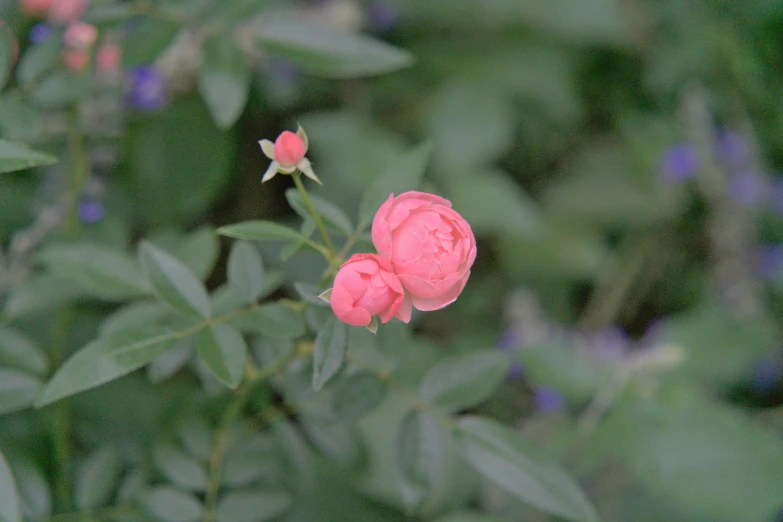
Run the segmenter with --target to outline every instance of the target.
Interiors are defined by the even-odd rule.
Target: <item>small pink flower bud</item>
[[[301,137],[294,133],[289,131],[283,131],[274,143],[274,158],[282,167],[287,168],[295,166],[304,158],[306,151],[306,147],[304,142]]]
[[[122,55],[121,54],[121,49],[118,45],[111,43],[104,43],[98,50],[96,56],[96,67],[99,73],[111,73],[116,71],[119,69]]]
[[[69,71],[75,74],[83,72],[88,66],[90,58],[90,52],[86,49],[67,49],[63,51],[63,60]]]
[[[22,12],[28,16],[35,17],[43,17],[47,16],[56,0],[19,0],[19,5]]]
[[[86,49],[92,46],[96,41],[98,34],[96,27],[90,24],[79,21],[76,21],[69,24],[64,35],[64,41],[67,47],[74,49]]]
[[[55,0],[52,4],[49,14],[52,19],[56,22],[63,24],[79,19],[89,6],[91,0]]]

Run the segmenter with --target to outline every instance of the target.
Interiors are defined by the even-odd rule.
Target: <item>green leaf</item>
[[[241,115],[247,101],[250,83],[250,71],[247,65],[243,54],[230,34],[217,34],[207,39],[203,48],[203,58],[198,77],[198,88],[217,126],[223,129],[231,127]]]
[[[220,252],[220,243],[213,227],[209,226],[203,226],[189,233],[175,244],[171,249],[171,253],[178,259],[182,261],[200,280],[206,279],[211,273],[218,259]]]
[[[270,17],[257,27],[256,34],[261,45],[271,52],[289,59],[301,66],[305,72],[318,76],[333,78],[351,78],[383,74],[407,67],[413,63],[411,54],[383,42],[363,35],[344,32],[322,25],[316,25],[289,17]]]
[[[269,240],[281,240],[285,241],[302,239],[302,236],[296,230],[270,221],[257,220],[253,221],[247,221],[219,228],[217,232],[222,235],[238,239],[258,241]]]
[[[19,49],[14,35],[10,28],[0,19],[0,91],[4,88],[8,80],[13,67],[15,59],[18,55]]]
[[[484,171],[478,176],[463,180],[456,184],[449,193],[454,207],[469,223],[475,234],[490,233],[524,234],[541,227],[541,215],[537,205],[507,174],[493,171]]]
[[[783,504],[781,481],[783,474],[783,443],[779,433],[765,426],[747,412],[721,403],[687,385],[680,388],[672,388],[664,398],[634,396],[619,403],[595,434],[612,455],[623,459],[634,472],[635,479],[656,496],[704,514],[706,520],[722,520],[764,521],[773,520]]]
[[[82,17],[82,21],[95,25],[101,25],[113,23],[122,22],[134,16],[134,10],[129,6],[124,4],[104,3],[92,3],[87,11]]]
[[[326,322],[321,330],[317,333],[314,344],[312,385],[314,390],[320,390],[326,383],[341,368],[345,355],[347,340],[346,324],[332,316]]]
[[[185,265],[172,256],[148,243],[142,242],[139,252],[140,262],[145,276],[154,290],[158,298],[174,310],[183,314],[203,318],[210,317],[211,310],[209,298],[202,284]]]
[[[37,377],[21,371],[5,368],[0,368],[0,414],[8,413],[28,408],[34,403],[43,385],[42,381]]]
[[[505,355],[496,351],[486,350],[449,357],[441,361],[424,375],[419,387],[419,394],[423,400],[448,411],[454,411],[474,406],[486,400],[497,388],[503,381],[508,371],[509,361]]]
[[[84,99],[90,91],[90,77],[84,74],[76,75],[63,70],[57,70],[45,76],[38,82],[34,84],[30,99],[38,106],[44,108],[63,108],[67,105]]]
[[[326,307],[330,304],[319,297],[323,292],[323,290],[309,283],[298,282],[294,283],[294,287],[299,294],[311,304],[322,307]]]
[[[342,379],[328,389],[332,396],[332,410],[336,418],[345,423],[354,423],[373,410],[385,399],[387,391],[387,383],[371,373],[365,372],[359,372]]]
[[[258,333],[275,338],[293,338],[298,337],[304,333],[304,323],[301,314],[289,306],[278,303],[272,303],[261,306],[256,310],[232,321],[231,324],[241,331],[251,333]]]
[[[129,304],[118,309],[106,318],[100,328],[99,332],[100,336],[107,336],[121,331],[126,329],[145,326],[157,323],[162,319],[170,314],[167,308],[156,301],[137,301]]]
[[[16,484],[9,465],[2,453],[0,453],[0,519],[4,522],[22,522],[22,515],[20,509]]]
[[[407,508],[414,511],[421,507],[435,484],[442,480],[445,456],[442,444],[442,428],[431,414],[411,409],[401,420],[396,440],[396,476],[403,501]]]
[[[172,43],[179,30],[178,24],[168,20],[150,17],[139,17],[138,23],[134,24],[133,28],[123,39],[123,66],[131,68],[151,63]]]
[[[35,80],[45,72],[53,69],[61,58],[61,40],[58,38],[50,38],[40,44],[29,47],[22,56],[18,65],[16,74],[19,84],[28,84]]]
[[[317,449],[330,459],[338,463],[346,469],[355,469],[360,466],[363,455],[363,446],[355,425],[346,424],[342,422],[317,421],[303,414],[301,421],[307,437]]]
[[[17,318],[30,313],[51,309],[63,304],[73,301],[84,295],[78,284],[68,278],[58,274],[44,274],[34,276],[13,287],[3,309],[4,315],[9,318]]]
[[[243,491],[233,491],[222,496],[217,507],[217,522],[261,522],[277,518],[291,506],[292,498],[288,493],[268,491],[245,490]]]
[[[124,253],[98,245],[84,243],[82,244],[62,244],[47,247],[38,257],[52,272],[60,273],[75,280],[87,293],[98,298],[109,300],[126,300],[149,294],[149,289],[146,285],[135,261]]]
[[[381,205],[388,199],[391,194],[397,195],[409,191],[416,190],[421,183],[432,153],[432,143],[424,142],[401,155],[377,178],[371,183],[362,196],[359,209],[359,222],[365,226],[370,223]]]
[[[352,233],[354,228],[348,216],[338,207],[326,200],[314,194],[308,194],[313,206],[323,219],[325,226],[341,232],[348,236]],[[291,188],[285,191],[286,198],[291,206],[299,216],[306,220],[313,219],[304,201],[302,196],[296,188]]]
[[[443,182],[446,190],[473,176],[476,168],[495,161],[510,148],[513,143],[516,126],[513,109],[507,94],[500,89],[461,80],[456,80],[445,84],[437,91],[432,105],[426,115],[426,134],[432,137],[434,148],[433,164],[435,172]]]
[[[191,495],[171,487],[162,486],[147,490],[140,494],[140,503],[149,515],[162,522],[199,522],[203,516],[203,507],[200,501]]]
[[[193,338],[188,337],[180,340],[169,349],[150,362],[146,370],[147,376],[151,383],[156,384],[160,383],[170,378],[186,364],[190,359],[195,349]]]
[[[240,141],[231,133],[217,128],[203,103],[197,96],[178,96],[164,108],[156,111],[156,117],[130,118],[124,142],[124,171],[127,175],[127,184],[138,218],[151,225],[170,226],[174,224],[189,225],[194,222],[203,222],[206,214],[222,194],[234,171],[234,156]],[[172,248],[171,254],[178,255]]]
[[[42,376],[46,374],[48,370],[48,360],[46,355],[40,347],[36,345],[34,341],[19,331],[9,328],[0,328],[0,365],[7,366],[26,371],[36,375]]]
[[[16,458],[11,463],[13,474],[16,478],[20,508],[24,517],[31,520],[47,519],[52,513],[52,500],[47,478],[38,466],[26,458]],[[0,510],[7,505],[0,492]]]
[[[233,245],[228,258],[227,267],[227,275],[228,281],[236,290],[242,294],[248,303],[254,302],[262,295],[264,288],[264,268],[262,258],[257,248],[249,242],[239,241]]]
[[[598,518],[593,508],[576,483],[568,474],[557,465],[535,454],[519,432],[490,420],[472,416],[466,416],[459,419],[455,434],[460,453],[467,462],[481,474],[518,498],[546,512],[574,522],[596,522]]]
[[[246,360],[247,346],[241,334],[231,327],[225,324],[213,324],[201,331],[197,338],[197,350],[201,358],[217,378],[224,384],[233,389],[237,387],[241,379]]]
[[[40,135],[42,123],[42,115],[40,109],[28,103],[27,97],[18,92],[11,91],[0,97],[0,130],[2,130],[4,135],[12,139],[25,142],[37,139]]]
[[[779,344],[779,335],[774,321],[767,317],[759,317],[753,321],[739,321],[714,304],[710,303],[673,317],[663,325],[663,335],[666,342],[682,346],[685,350],[686,356],[682,369],[685,377],[689,379],[696,375],[701,380],[720,385],[731,384],[749,375],[759,358],[774,351]]]
[[[161,327],[149,327],[123,331],[93,341],[70,357],[58,370],[44,388],[36,402],[37,408],[85,390],[93,388],[127,374],[150,362],[171,346],[177,340],[177,332],[171,333]]]
[[[185,490],[195,492],[202,492],[206,489],[208,478],[203,465],[195,458],[170,445],[158,445],[153,452],[154,461],[157,467],[166,478],[175,485]]]
[[[572,345],[567,346],[560,343],[530,345],[521,351],[520,355],[525,371],[525,377],[534,386],[549,386],[557,388],[573,403],[577,403],[588,401],[608,382],[610,369],[608,365],[602,366],[584,350]]]
[[[78,468],[74,488],[75,505],[80,510],[90,510],[105,506],[109,501],[122,469],[122,462],[116,450],[110,447],[103,447],[92,453]]]
[[[27,169],[28,168],[52,164],[56,162],[56,158],[47,154],[41,153],[30,149],[24,144],[15,143],[0,139],[0,173],[4,173]]]

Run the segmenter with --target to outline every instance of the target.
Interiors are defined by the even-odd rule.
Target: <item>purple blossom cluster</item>
[[[505,331],[495,345],[498,349],[511,354],[542,342],[563,342],[577,350],[583,350],[593,359],[600,362],[608,362],[620,359],[629,352],[632,341],[624,331],[614,326],[603,329],[593,333],[585,333],[548,323],[535,325],[518,325]],[[544,413],[562,412],[567,406],[566,398],[556,386],[541,385],[533,388],[533,402],[538,410]],[[507,375],[507,380],[520,381],[524,379],[523,365],[517,360],[513,360]]]
[[[715,158],[728,168],[729,174],[727,181],[728,192],[738,205],[748,207],[763,204],[778,214],[783,215],[783,179],[775,178],[770,179],[769,175],[751,168],[751,149],[746,139],[741,133],[728,129],[723,129],[716,138],[714,152]],[[703,166],[704,160],[698,148],[688,143],[676,143],[664,151],[660,158],[659,171],[662,179],[672,183],[680,183],[694,178]]]
[[[152,111],[161,108],[167,101],[167,92],[166,79],[163,73],[158,69],[152,66],[141,66],[131,71],[129,82],[130,84],[128,98],[128,103],[135,108],[145,111]]]

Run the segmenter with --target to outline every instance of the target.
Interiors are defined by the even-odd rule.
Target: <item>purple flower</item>
[[[754,390],[760,393],[766,393],[770,391],[783,381],[783,351],[763,358],[755,365],[751,378],[751,384]]]
[[[521,339],[518,331],[512,328],[507,330],[502,334],[500,338],[495,344],[496,347],[504,351],[508,351],[514,348],[519,346],[521,343]]]
[[[717,136],[716,149],[718,157],[731,167],[738,168],[746,164],[749,156],[749,149],[748,144],[744,137],[738,132],[730,130],[724,130]]]
[[[166,100],[166,80],[164,75],[157,69],[151,66],[143,66],[135,69],[131,72],[130,85],[130,91],[128,100],[131,105],[142,110],[154,110],[159,108],[165,104]]]
[[[694,146],[687,144],[675,144],[665,151],[661,158],[660,171],[663,177],[669,181],[674,182],[680,182],[692,178],[701,167],[702,161],[698,151]]]
[[[783,179],[777,178],[772,184],[770,192],[770,204],[773,210],[780,215],[783,215]]]
[[[524,375],[522,366],[520,362],[514,360],[509,367],[506,377],[507,380],[512,380],[517,381],[522,380]]]
[[[28,34],[28,38],[31,43],[35,44],[39,44],[45,41],[50,37],[52,30],[51,26],[45,23],[38,23],[33,26]]]
[[[588,340],[587,347],[590,355],[599,360],[613,360],[617,359],[626,353],[631,341],[627,334],[621,329],[617,327],[608,327],[596,333]]]
[[[756,264],[757,270],[760,276],[767,279],[773,279],[780,278],[783,273],[783,244],[766,246],[759,249],[756,254]]]
[[[79,221],[85,224],[92,224],[98,222],[103,219],[105,212],[103,204],[97,200],[87,199],[81,202],[78,208],[78,215]]]
[[[748,171],[734,174],[729,178],[729,191],[735,202],[743,206],[751,206],[756,204],[761,200],[764,190],[764,178],[759,174],[752,171]]]
[[[562,411],[566,406],[566,402],[564,397],[558,389],[550,386],[539,386],[534,391],[534,401],[537,408],[539,410],[546,413],[552,413]]]
[[[387,2],[381,1],[376,1],[370,5],[366,13],[368,26],[373,31],[379,33],[387,32],[395,27],[399,21],[399,13],[392,5]]]

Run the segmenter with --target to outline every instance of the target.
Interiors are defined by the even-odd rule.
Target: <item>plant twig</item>
[[[336,252],[320,215],[313,205],[303,184],[301,178],[301,174],[299,171],[295,171],[292,175],[297,189],[301,195],[306,206],[313,217],[323,239],[325,245],[329,252],[330,262],[334,259]]]

